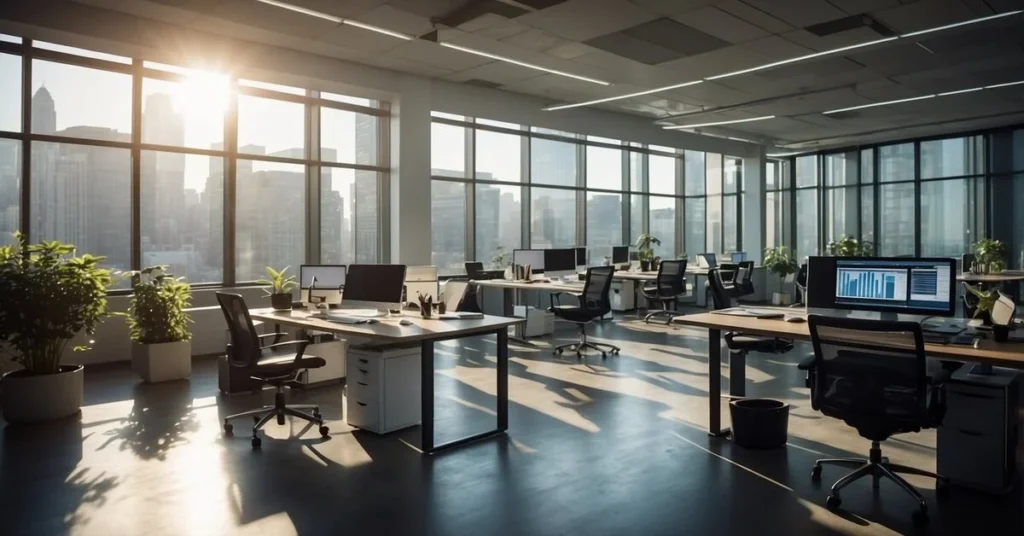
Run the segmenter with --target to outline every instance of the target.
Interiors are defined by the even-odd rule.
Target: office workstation
[[[1024,362],[1020,280],[1024,282],[1024,205],[1023,6],[992,0],[499,1],[291,0],[176,1],[6,0],[0,13],[0,468],[0,534],[622,534],[952,534],[1024,532],[1019,463],[1024,450],[1020,377]]]

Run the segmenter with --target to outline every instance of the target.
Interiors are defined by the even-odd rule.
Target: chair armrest
[[[569,295],[575,297],[579,300],[582,294],[577,294],[572,292],[564,291],[557,291],[553,292],[549,295],[549,299],[551,304],[550,309],[554,309],[556,306],[561,306],[560,299],[560,295]]]
[[[305,340],[293,340],[273,344],[262,347],[262,350],[270,350],[292,346],[297,346],[297,351],[295,360],[298,360],[302,358],[305,348],[308,346],[309,342]]]
[[[798,369],[808,371],[814,370],[815,366],[815,357],[813,354],[798,362]]]
[[[282,337],[287,334],[283,332],[273,332],[275,333],[261,334],[257,335],[257,336],[262,346],[264,339],[270,337],[274,337],[274,343],[278,343]]]

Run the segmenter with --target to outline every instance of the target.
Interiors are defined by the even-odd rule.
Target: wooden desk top
[[[966,282],[996,283],[1018,281],[1024,281],[1024,271],[1018,271],[1006,271],[990,274],[982,274],[962,273],[957,275],[957,281]]]
[[[810,341],[808,323],[787,322],[782,319],[764,319],[708,313],[691,314],[672,318],[674,324],[727,331],[733,331],[756,335]],[[926,353],[931,357],[943,357],[958,360],[984,363],[1015,368],[1024,368],[1024,343],[996,343],[990,340],[980,340],[977,348],[957,345],[925,344]],[[777,308],[780,312],[803,315],[805,311],[801,309]],[[758,311],[769,307],[757,307]]]
[[[582,281],[575,285],[558,282],[542,281],[529,282],[500,279],[492,279],[490,280],[472,280],[468,283],[482,287],[501,288],[520,290],[540,290],[562,292],[571,292],[580,293],[583,289]]]
[[[416,312],[404,312],[400,315],[376,319],[376,324],[342,324],[312,317],[309,313],[303,310],[295,310],[283,312],[267,308],[250,310],[251,318],[298,328],[334,333],[343,336],[358,337],[382,343],[407,343],[464,337],[478,333],[490,332],[524,322],[524,319],[502,317],[486,315],[482,318],[456,320],[424,319]],[[402,319],[409,319],[414,323],[405,327],[398,323]],[[336,313],[345,314],[342,309]]]

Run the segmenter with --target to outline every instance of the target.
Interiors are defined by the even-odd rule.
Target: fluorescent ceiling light
[[[510,58],[457,45],[443,42],[439,45],[449,48],[484,57],[517,65],[528,68],[562,76],[605,86],[610,85],[609,82],[577,75],[516,60]]]
[[[1018,81],[998,84],[986,86],[985,85],[984,89],[992,89],[1006,87],[1015,85],[1024,84],[1024,80]]]
[[[772,119],[776,117],[774,114],[769,116],[764,116],[752,118],[733,120],[708,123],[689,125],[678,125],[666,126],[662,128],[667,130],[688,129],[704,127],[724,125],[758,121]]]
[[[890,37],[848,46],[815,53],[770,63],[755,67],[729,73],[707,77],[704,79],[710,81],[763,70],[819,57],[873,45],[898,39],[897,37]]]
[[[900,38],[907,38],[925,34],[982,22],[1002,18],[1019,14],[1024,12],[1024,10],[1017,10],[969,20],[943,26],[922,30],[901,35]]]
[[[318,18],[328,20],[339,24],[343,22],[342,18],[314,10],[307,8],[275,0],[256,0],[259,2],[295,12],[300,13]]]
[[[945,92],[937,94],[939,97],[959,94],[968,93],[979,91],[986,89],[983,87],[976,87],[972,88],[960,90]]]
[[[821,113],[825,115],[861,109],[895,104],[921,100],[930,99],[936,97],[936,93],[927,95],[909,98],[887,101],[879,102],[863,105],[827,111]]]
[[[576,103],[548,107],[543,109],[546,111],[553,111],[579,107],[602,103],[622,99],[636,97],[699,84],[703,82],[703,79],[689,82],[643,91],[633,93],[619,96],[611,97]]]
[[[352,20],[346,19],[342,21],[343,24],[379,33],[404,40],[413,40],[410,36],[376,26]]]

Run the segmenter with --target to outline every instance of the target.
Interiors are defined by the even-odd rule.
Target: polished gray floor
[[[707,436],[707,341],[699,330],[651,326],[626,317],[599,327],[595,338],[622,345],[621,356],[583,361],[550,354],[551,338],[538,340],[533,347],[512,346],[510,370],[510,429],[507,435],[427,458],[414,451],[416,429],[382,437],[352,429],[343,423],[343,387],[338,384],[293,393],[290,400],[320,403],[333,431],[328,441],[299,423],[268,426],[262,452],[252,452],[245,432],[222,438],[220,420],[224,415],[270,401],[270,393],[222,398],[216,390],[216,369],[212,360],[197,361],[191,380],[158,385],[141,385],[125,363],[87,368],[87,403],[78,419],[33,427],[0,427],[0,535],[239,534],[890,534],[914,532],[909,518],[915,504],[889,481],[875,493],[867,479],[848,488],[840,514],[823,508],[827,488],[843,471],[827,467],[821,484],[812,483],[808,471],[817,457],[866,455],[868,444],[842,423],[819,415],[809,407],[804,381],[794,365],[808,348],[801,345],[788,355],[752,355],[748,362],[748,394],[783,399],[792,404],[789,447],[772,451],[750,451]],[[494,417],[494,339],[478,339],[464,346],[448,343],[437,345],[437,434],[439,441],[486,429]],[[941,501],[934,496],[934,481],[910,477],[930,502],[933,534],[1024,534],[1021,494],[998,498],[957,490]],[[934,470],[936,434],[930,431],[887,440],[882,451],[895,462]],[[575,334],[569,326],[560,326],[554,340],[565,342]]]

